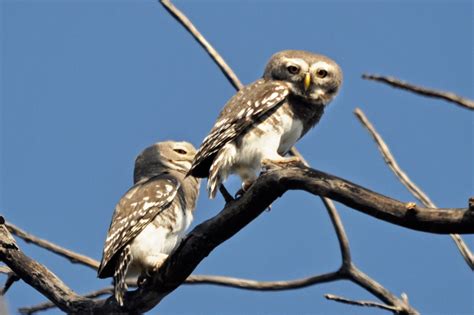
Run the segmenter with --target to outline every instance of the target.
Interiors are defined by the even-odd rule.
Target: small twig
[[[73,252],[49,241],[42,239],[31,234],[23,230],[9,222],[5,223],[5,224],[10,232],[11,233],[19,237],[28,243],[32,243],[38,246],[50,251],[63,257],[69,260],[73,263],[77,263],[82,264],[91,268],[97,270],[99,263],[98,261],[87,256]]]
[[[196,28],[188,18],[168,0],[161,0],[160,2],[165,8],[181,25],[185,27],[216,63],[226,77],[237,90],[240,90],[243,86],[239,79],[221,56],[217,52],[213,47]]]
[[[333,201],[325,197],[321,197],[322,200],[327,210],[336,233],[338,240],[341,254],[342,258],[342,268],[348,268],[352,263],[350,248],[348,238],[338,212],[334,205]]]
[[[401,168],[392,154],[388,146],[372,124],[360,108],[356,108],[354,112],[356,116],[373,138],[378,148],[386,163],[400,181],[419,201],[429,208],[437,208],[433,201],[415,184]],[[456,234],[450,234],[451,238],[452,238],[464,259],[470,268],[474,271],[474,256],[460,235]]]
[[[1,297],[2,296],[6,294],[8,290],[15,282],[20,280],[20,278],[13,272],[11,272],[8,276],[8,277],[3,288],[0,292]]]
[[[359,301],[347,299],[342,297],[331,294],[326,294],[324,295],[326,299],[346,304],[355,305],[359,306],[372,307],[378,308],[390,311],[395,313],[399,313],[400,309],[397,307],[391,306],[384,304],[372,301],[367,301],[361,300]]]
[[[384,302],[392,305],[397,314],[418,314],[418,312],[410,306],[408,302],[400,299],[382,286],[376,281],[358,269],[352,261],[351,258],[349,243],[345,230],[340,217],[331,200],[326,198],[322,198],[328,211],[332,223],[338,238],[342,259],[342,264],[338,272],[342,277],[360,286]],[[327,200],[331,201],[329,204]]]
[[[406,173],[401,169],[386,143],[385,142],[372,124],[368,119],[361,109],[357,108],[354,111],[354,113],[361,123],[368,131],[373,138],[376,143],[379,150],[386,163],[392,171],[396,176],[402,183],[417,199],[428,207],[433,207],[434,209],[433,203],[427,195],[414,183],[410,179]]]
[[[225,201],[225,203],[228,203],[234,200],[234,199],[223,184],[222,184],[219,186],[219,190],[223,197]]]
[[[474,101],[457,95],[451,92],[439,91],[418,86],[409,83],[404,81],[399,80],[393,77],[385,76],[381,76],[369,74],[363,74],[362,77],[364,79],[376,81],[380,82],[385,83],[394,87],[399,88],[413,92],[419,94],[430,97],[442,99],[456,104],[462,107],[467,109],[474,110]]]
[[[23,307],[18,309],[18,312],[22,314],[27,314],[29,315],[38,312],[58,307],[53,303],[49,301],[48,301],[29,307]],[[108,287],[106,288],[100,289],[89,293],[84,295],[83,297],[93,299],[98,298],[105,295],[111,294],[113,291],[113,287]]]

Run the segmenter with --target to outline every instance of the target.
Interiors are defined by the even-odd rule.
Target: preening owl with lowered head
[[[297,157],[284,157],[293,145],[319,121],[326,107],[337,93],[342,83],[342,72],[337,63],[325,56],[299,50],[286,50],[274,54],[267,64],[262,78],[246,86],[231,98],[222,110],[209,134],[203,141],[195,156],[188,174],[200,178],[208,177],[207,187],[210,198],[214,198],[220,186],[230,174],[238,174],[242,180],[242,187],[244,191],[255,181],[262,166],[276,165],[284,165],[297,162]]]

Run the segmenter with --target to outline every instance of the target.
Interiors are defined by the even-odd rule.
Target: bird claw
[[[241,198],[244,194],[247,190],[248,191],[254,182],[254,180],[247,180],[242,183],[242,187],[235,193],[234,198],[237,199]]]
[[[147,283],[149,277],[145,274],[146,275],[140,275],[137,280],[137,285],[140,289],[141,288]]]
[[[243,188],[239,189],[235,194],[234,197],[235,199],[239,199],[243,196],[245,192]]]

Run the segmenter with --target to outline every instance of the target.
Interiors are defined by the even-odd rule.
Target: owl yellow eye
[[[326,70],[322,69],[318,69],[316,73],[317,75],[317,77],[321,78],[325,78],[327,76],[328,72]]]
[[[288,72],[291,74],[295,74],[299,73],[300,69],[298,66],[291,65],[287,67]]]
[[[185,150],[181,149],[174,149],[175,152],[179,154],[183,154],[181,155],[187,154],[187,152]]]

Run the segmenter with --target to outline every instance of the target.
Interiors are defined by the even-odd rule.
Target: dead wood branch
[[[352,300],[338,296],[331,294],[326,294],[325,297],[326,299],[331,300],[342,303],[353,305],[369,307],[374,307],[394,312],[396,313],[399,310],[395,307],[384,304],[372,301],[358,301]]]
[[[84,310],[83,305],[87,304],[87,300],[78,295],[64,284],[59,278],[42,265],[28,257],[19,249],[6,227],[2,218],[0,225],[0,259],[7,264],[10,269],[21,279],[47,297],[57,305],[62,310],[66,312],[70,312],[70,305],[74,305],[74,311],[79,311]]]
[[[87,256],[77,253],[46,240],[35,236],[23,230],[11,223],[7,222],[5,224],[9,231],[14,235],[19,237],[28,243],[32,243],[36,245],[52,252],[69,260],[73,263],[76,263],[84,265],[96,270],[99,266],[99,262]]]
[[[23,307],[18,309],[19,313],[24,314],[28,314],[28,315],[43,311],[57,307],[53,302],[48,301],[29,307]],[[113,292],[113,287],[108,287],[91,292],[84,295],[82,296],[85,298],[95,299],[105,295],[112,294]]]
[[[467,109],[474,110],[474,101],[457,95],[451,92],[439,91],[432,89],[427,88],[414,85],[404,81],[402,81],[393,77],[385,76],[381,76],[369,74],[363,74],[362,77],[364,79],[381,82],[397,88],[403,89],[409,91],[425,96],[441,99],[451,102],[457,105]]]
[[[204,49],[220,68],[222,72],[233,86],[238,90],[242,88],[243,86],[239,79],[225,61],[205,38],[197,29],[187,17],[168,0],[160,0],[161,3],[165,8],[182,26],[186,28],[189,32]]]
[[[364,127],[365,127],[374,140],[378,148],[386,163],[400,181],[417,199],[427,207],[432,208],[437,208],[433,201],[415,184],[401,168],[392,154],[388,146],[361,109],[356,108],[354,112],[356,116]],[[456,234],[452,234],[450,235],[464,259],[470,268],[474,271],[474,256],[460,235]]]
[[[439,233],[450,233],[455,228],[462,230],[466,233],[474,233],[474,215],[467,209],[434,209],[418,208],[410,210],[406,208],[406,204],[376,193],[342,179],[308,168],[289,168],[269,172],[260,176],[256,182],[240,199],[228,203],[218,215],[200,224],[187,236],[154,277],[141,288],[125,295],[125,308],[119,308],[114,299],[94,301],[80,296],[67,287],[53,274],[43,266],[25,256],[15,245],[3,246],[0,252],[0,258],[23,280],[39,291],[63,310],[69,312],[86,311],[96,313],[129,311],[142,312],[149,310],[185,281],[198,264],[216,247],[237,233],[260,214],[272,203],[289,189],[300,189],[331,198],[354,208],[383,219],[387,219],[403,226]],[[350,279],[368,290],[379,298],[390,296],[390,292],[362,273],[353,266],[349,265],[355,271],[351,273]],[[2,233],[2,244],[7,244],[9,234]],[[329,281],[339,277],[329,273]],[[346,274],[345,279],[350,277]]]
[[[323,201],[329,213],[338,237],[343,263],[339,271],[301,279],[286,281],[270,281],[266,282],[217,276],[188,276],[199,262],[221,243],[231,237],[260,214],[272,202],[289,189],[302,189],[321,196],[327,196],[346,204],[360,206],[363,212],[377,217],[379,209],[371,204],[361,203],[353,196],[362,193],[375,194],[377,200],[372,202],[384,201],[383,207],[394,206],[387,214],[382,214],[386,221],[405,226],[398,221],[405,219],[412,222],[405,227],[418,229],[414,226],[420,225],[422,230],[438,233],[446,233],[443,229],[451,229],[446,225],[457,224],[456,228],[465,224],[472,224],[472,216],[458,217],[444,224],[442,220],[460,213],[465,213],[467,209],[440,209],[436,212],[427,214],[423,208],[410,208],[405,204],[377,194],[346,181],[333,177],[333,181],[320,175],[332,176],[318,171],[307,169],[289,169],[287,175],[281,170],[265,174],[263,179],[259,179],[261,187],[254,187],[239,200],[229,202],[220,214],[196,227],[170,257],[158,274],[142,288],[128,294],[126,308],[119,308],[113,299],[95,301],[90,299],[110,292],[110,288],[102,289],[82,297],[70,291],[69,312],[87,312],[99,314],[106,312],[121,312],[136,313],[148,310],[154,306],[183,282],[194,284],[203,283],[237,287],[253,290],[282,290],[302,287],[324,282],[346,279],[356,283],[390,305],[386,309],[398,314],[418,314],[408,304],[406,299],[399,299],[352,265],[348,241],[338,214],[331,200],[323,197]],[[238,89],[243,86],[225,62],[185,16],[167,0],[160,1],[179,22],[187,28],[215,61],[231,83]],[[50,271],[46,278],[50,280],[45,287],[54,289],[56,285],[64,291],[64,285]],[[18,247],[5,249],[0,252],[0,258],[11,264],[14,268],[21,267],[10,262],[8,254],[4,255],[4,251],[19,251]],[[298,176],[312,178],[303,184],[299,182]],[[354,188],[353,194],[345,198],[338,195],[347,193]],[[268,193],[276,188],[271,183],[278,185],[276,192]],[[292,153],[301,156],[297,150],[293,148]],[[49,294],[37,289],[50,299]],[[0,239],[3,245],[4,235],[0,235]],[[342,186],[337,188],[337,179]],[[470,228],[466,233],[473,233]],[[301,184],[307,188],[300,188]],[[40,277],[43,282],[44,277]]]

